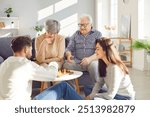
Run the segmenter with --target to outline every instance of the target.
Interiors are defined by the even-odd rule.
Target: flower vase
[[[14,22],[11,22],[11,28],[14,28]]]
[[[39,37],[41,34],[41,32],[37,32],[36,35],[36,37]]]
[[[10,14],[7,14],[7,17],[10,17]]]

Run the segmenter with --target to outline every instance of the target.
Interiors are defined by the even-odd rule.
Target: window
[[[119,33],[117,33],[118,28],[117,30],[118,25],[117,27],[118,21],[118,0],[111,0],[110,7],[111,7],[110,12],[110,16],[111,14],[110,19],[110,24],[111,28],[110,26],[111,30],[111,36],[115,36]]]
[[[97,29],[101,31],[103,35],[103,36],[112,37],[117,36],[118,32],[118,27],[117,29],[118,25],[117,27],[118,23],[118,0],[96,0],[96,6],[98,7],[96,7],[97,25]]]
[[[149,28],[150,24],[149,19],[150,21],[150,10],[149,3],[150,5],[150,0],[138,0],[138,38],[141,39],[146,39],[150,40],[150,32]]]
[[[143,39],[144,37],[144,0],[139,0],[138,3],[138,37],[139,39]]]

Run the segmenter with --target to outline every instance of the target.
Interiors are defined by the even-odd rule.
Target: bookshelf
[[[110,38],[114,43],[117,49],[122,60],[127,66],[132,67],[132,47],[131,49],[132,42],[132,38],[128,38],[114,37],[115,38]]]

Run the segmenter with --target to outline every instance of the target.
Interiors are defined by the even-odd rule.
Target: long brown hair
[[[113,44],[113,41],[112,43],[111,39],[106,38],[102,37],[101,39],[97,39],[96,41],[96,45],[98,43],[102,48],[106,55],[107,60],[111,63],[114,64],[118,65],[122,70],[125,74],[129,74],[128,69],[121,59],[117,50]],[[106,75],[106,70],[107,66],[105,62],[101,59],[99,59],[99,69],[100,75],[101,77],[105,77]]]

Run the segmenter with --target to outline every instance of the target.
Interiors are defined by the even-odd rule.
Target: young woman
[[[88,99],[98,99],[96,98],[102,99],[100,98],[109,100],[113,99],[124,100],[129,100],[134,99],[135,93],[132,83],[131,83],[128,70],[124,63],[122,62],[118,53],[115,47],[110,39],[108,39],[102,38],[101,40],[97,40],[96,43],[96,54],[99,60],[99,71],[100,77],[97,81],[90,95],[85,98]],[[104,84],[106,84],[107,88],[107,91],[103,93],[99,93],[99,91]]]

